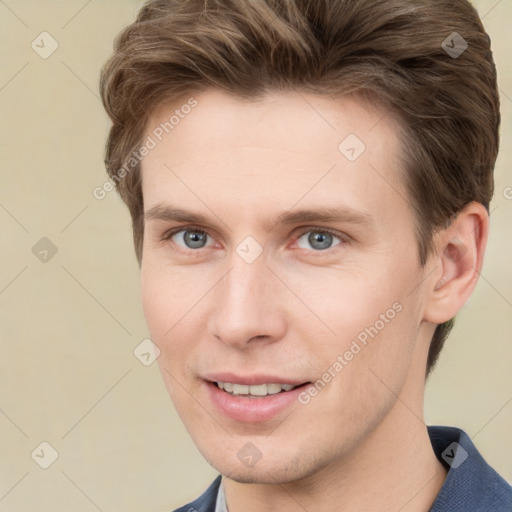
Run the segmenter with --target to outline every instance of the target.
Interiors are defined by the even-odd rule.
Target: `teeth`
[[[233,384],[232,391],[233,394],[241,395],[242,394],[249,394],[250,386],[246,385]]]
[[[249,386],[249,392],[251,395],[258,396],[266,396],[267,394],[267,386],[266,384],[263,384],[259,385],[253,385]]]
[[[242,385],[238,384],[217,382],[219,388],[233,395],[242,395],[256,397],[260,397],[279,393],[282,391],[289,391],[295,388],[296,386],[289,384],[279,384],[275,383],[255,385]]]
[[[282,386],[279,384],[267,384],[267,393],[270,394],[276,394],[282,391]]]

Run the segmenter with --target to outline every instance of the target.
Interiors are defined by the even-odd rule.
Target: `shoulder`
[[[221,475],[219,475],[212,483],[206,491],[198,498],[194,501],[175,510],[174,512],[215,512],[216,501],[219,487],[221,480]]]
[[[458,428],[436,426],[427,428],[435,454],[448,471],[446,479],[432,507],[430,512],[449,512],[467,511],[478,512],[512,512],[512,488],[483,458],[467,434]]]

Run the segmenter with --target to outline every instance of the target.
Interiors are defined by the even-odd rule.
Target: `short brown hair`
[[[181,96],[209,88],[217,88],[245,98],[257,98],[272,90],[296,89],[334,97],[349,93],[369,95],[400,119],[405,181],[414,213],[420,263],[424,265],[432,249],[433,233],[449,224],[450,220],[471,201],[479,202],[488,209],[493,192],[493,170],[498,151],[500,118],[496,74],[488,37],[476,11],[467,0],[260,0],[149,0],[141,9],[135,22],[124,29],[116,38],[113,54],[102,68],[100,86],[104,107],[113,122],[106,145],[106,168],[131,214],[137,259],[141,264],[144,229],[144,212],[139,163],[129,172],[118,173],[132,153],[141,143],[149,118],[164,101],[176,101]],[[453,325],[453,319],[437,326],[431,343],[426,370],[428,376]]]

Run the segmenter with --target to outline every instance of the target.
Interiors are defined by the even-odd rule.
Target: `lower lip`
[[[222,413],[232,419],[238,421],[253,423],[264,422],[270,420],[283,412],[293,404],[297,402],[298,396],[309,384],[304,384],[292,390],[262,397],[256,398],[251,398],[236,396],[230,394],[220,389],[216,383],[205,381],[211,400]]]

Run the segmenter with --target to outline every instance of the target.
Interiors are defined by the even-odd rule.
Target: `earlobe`
[[[447,228],[437,234],[435,242],[437,250],[434,257],[437,270],[432,272],[433,278],[428,284],[431,288],[428,294],[424,320],[437,324],[445,322],[454,317],[462,308],[471,295],[477,282],[482,266],[488,232],[488,216],[487,211],[483,205],[473,202],[466,206],[457,216]]]

